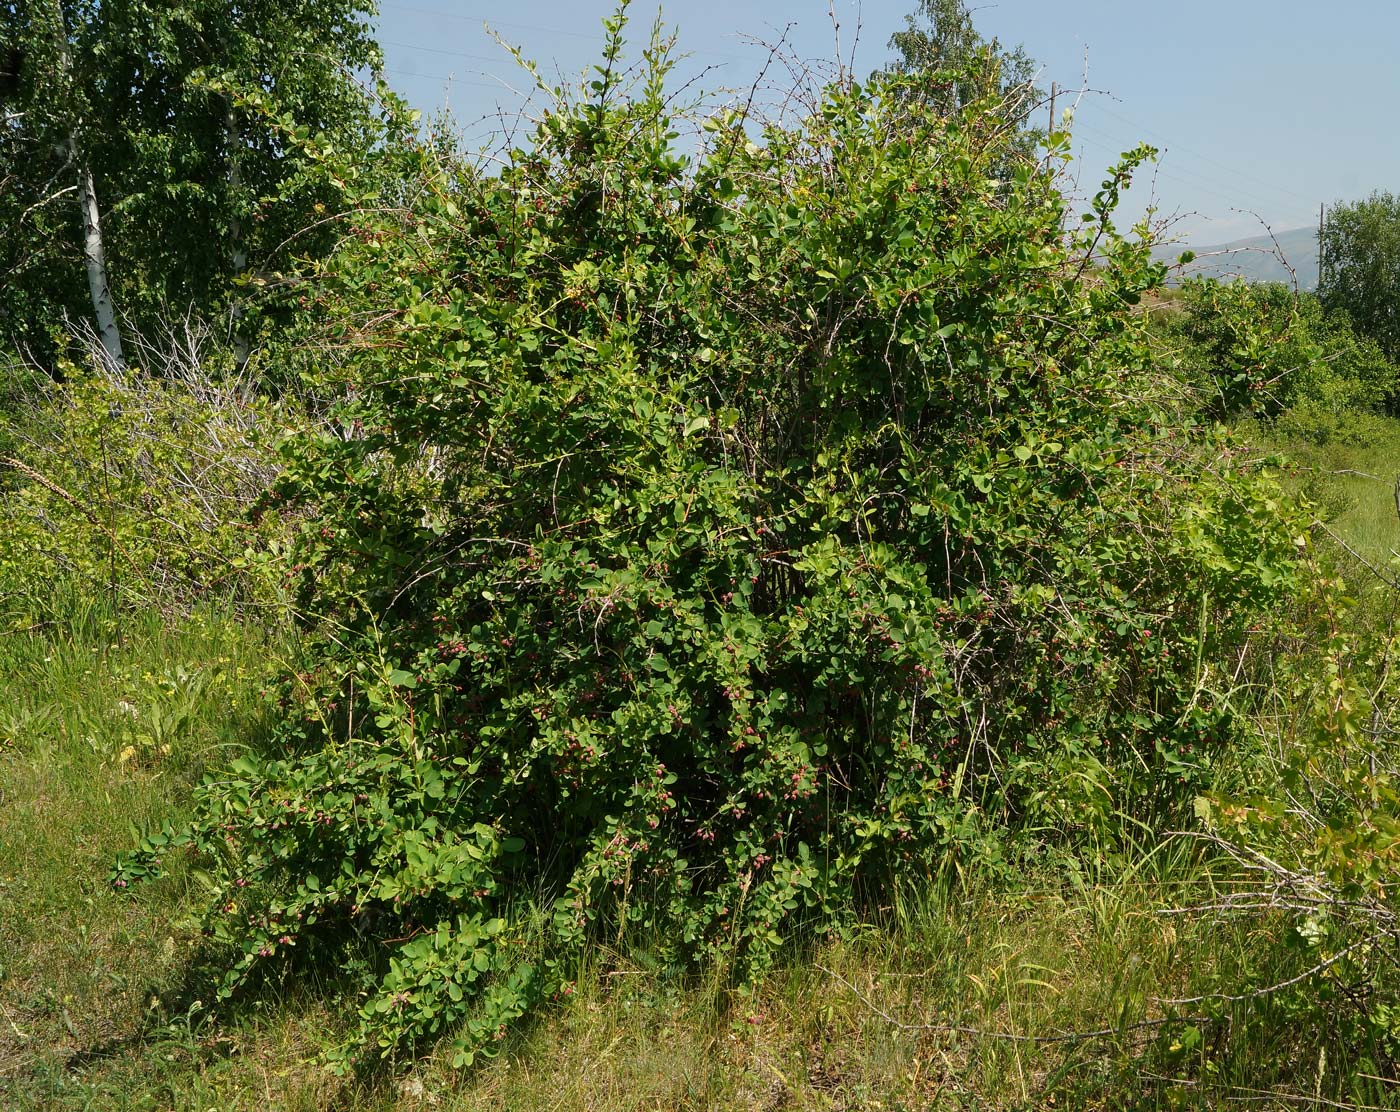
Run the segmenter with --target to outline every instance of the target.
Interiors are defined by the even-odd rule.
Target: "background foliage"
[[[313,135],[360,151],[373,144],[375,112],[354,77],[379,65],[379,49],[369,36],[369,6],[356,0],[227,3],[222,0],[102,0],[13,0],[0,6],[0,99],[5,117],[0,133],[0,224],[8,230],[0,250],[0,296],[7,306],[0,337],[53,370],[58,355],[74,356],[63,336],[92,317],[82,258],[83,217],[74,185],[83,166],[92,171],[102,212],[102,229],[112,293],[126,331],[145,336],[194,311],[235,339],[240,325],[234,279],[249,272],[271,277],[297,256],[326,250],[330,243],[319,215],[339,200],[335,183],[308,173],[303,140]]]
[[[1358,329],[1375,340],[1392,360],[1400,359],[1400,312],[1393,297],[1400,284],[1400,196],[1378,190],[1363,201],[1335,204],[1328,209],[1322,245],[1323,261],[1317,296],[1329,310],[1341,310],[1350,314]]]
[[[173,616],[213,601],[261,610],[275,626],[280,571],[268,563],[290,532],[273,515],[255,523],[247,515],[279,471],[277,443],[302,418],[259,393],[250,378],[237,372],[227,352],[205,350],[199,335],[188,335],[189,346],[149,372],[114,373],[95,353],[90,366],[70,367],[61,383],[36,373],[14,385],[0,448],[0,503],[7,525],[0,537],[0,622],[17,630],[63,617],[67,591],[55,592],[55,584],[105,602],[117,614],[153,609]]]
[[[1205,400],[1206,413],[1215,417],[1236,418],[1245,415],[1273,418],[1294,407],[1324,413],[1383,412],[1400,387],[1400,371],[1375,338],[1356,328],[1345,309],[1327,308],[1321,298],[1299,293],[1280,283],[1221,282],[1214,279],[1193,279],[1184,286],[1178,308],[1164,318],[1163,335],[1177,343],[1186,379]]]

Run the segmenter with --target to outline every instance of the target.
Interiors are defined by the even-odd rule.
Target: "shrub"
[[[96,357],[87,367],[68,366],[65,382],[35,375],[13,393],[3,421],[0,495],[7,523],[0,541],[0,603],[6,621],[23,626],[47,618],[56,581],[69,581],[86,595],[107,595],[117,611],[156,608],[171,614],[208,599],[267,605],[276,599],[276,574],[265,572],[257,557],[268,554],[286,530],[272,519],[256,528],[247,513],[280,470],[276,446],[290,419],[255,391],[249,377],[220,372],[196,350],[161,367],[161,374],[112,372]]]
[[[1356,334],[1344,311],[1325,312],[1316,297],[1296,293],[1281,283],[1221,282],[1215,279],[1194,279],[1183,288],[1184,311],[1164,318],[1164,329],[1184,342],[1182,356],[1187,378],[1203,393],[1206,412],[1220,418],[1247,416],[1274,417],[1293,406],[1309,406],[1325,411],[1380,411],[1400,386],[1400,369],[1388,359],[1374,340]]]
[[[356,965],[361,1022],[346,1059],[360,1060],[454,1032],[459,1065],[494,1046],[507,1024],[539,1000],[569,992],[571,971],[589,942],[641,938],[661,962],[717,961],[750,978],[796,930],[841,930],[893,875],[995,860],[999,830],[1016,819],[1073,833],[1118,807],[1167,809],[1202,781],[1234,730],[1231,708],[1202,690],[1203,671],[1238,648],[1257,614],[1291,589],[1294,542],[1269,487],[1237,464],[1229,443],[1168,430],[1146,400],[1152,354],[1129,309],[1162,273],[1110,224],[1117,193],[1147,150],[1116,169],[1073,236],[1054,173],[1069,137],[1055,136],[1046,162],[1020,159],[1008,181],[1005,124],[992,100],[940,117],[889,77],[828,87],[792,126],[717,114],[695,165],[676,152],[664,88],[667,54],[655,38],[636,94],[619,85],[621,17],[586,100],[562,100],[499,174],[429,175],[411,211],[366,210],[316,292],[355,359],[354,401],[342,412],[343,434],[301,439],[277,494],[307,515],[295,556],[303,609],[315,619],[309,662],[281,691],[286,718],[276,751],[204,781],[191,827],[159,833],[116,868],[119,886],[155,871],[172,845],[193,845],[211,877],[206,928],[230,953],[224,996],[301,956],[332,952],[359,933],[382,941],[387,960]]]
[[[1236,876],[1209,909],[1214,918],[1256,923],[1264,919],[1290,949],[1296,976],[1230,985],[1228,998],[1262,1000],[1289,1017],[1294,1030],[1307,1032],[1306,1052],[1324,1052],[1332,1078],[1346,1086],[1337,1096],[1360,1102],[1383,1095],[1365,1085],[1366,1079],[1392,1085],[1400,1059],[1400,980],[1395,969],[1400,946],[1400,906],[1395,898],[1400,867],[1400,755],[1397,751],[1397,599],[1393,584],[1363,583],[1355,598],[1339,578],[1325,578],[1326,568],[1315,569],[1314,585],[1271,648],[1271,683],[1266,703],[1250,725],[1260,735],[1250,749],[1257,757],[1226,789],[1207,794],[1196,805],[1212,843],[1234,860]]]

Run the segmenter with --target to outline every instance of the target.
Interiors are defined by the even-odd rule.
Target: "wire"
[[[1252,189],[1243,189],[1234,183],[1176,164],[1167,167],[1159,164],[1155,172],[1159,176],[1186,186],[1203,191],[1235,205],[1250,201],[1262,208],[1282,208],[1285,204],[1291,206],[1295,199],[1307,201],[1304,197],[1289,190],[1277,189],[1275,196],[1271,198]],[[1098,136],[1102,141],[1115,145],[1125,143],[1123,137],[1077,120],[1073,129],[1076,134],[1083,132]],[[1164,146],[1164,154],[1176,149]],[[1250,179],[1256,185],[1263,183]],[[1135,145],[1136,141],[1126,146]]]
[[[378,43],[384,45],[460,58],[490,62],[508,62],[514,65],[514,61],[506,54],[496,57],[469,53],[457,50],[426,46],[381,38]]]
[[[485,17],[446,12],[434,9],[384,0],[379,7],[427,15],[442,19],[449,19],[481,26],[490,24],[534,31],[550,34],[587,39],[597,42],[603,42],[605,37],[596,33],[588,33],[501,20],[490,20]]]
[[[1241,171],[1236,168],[1205,155],[1183,144],[1171,142],[1164,136],[1100,104],[1095,104],[1097,109],[1146,135],[1159,138],[1163,146],[1181,151],[1257,185],[1261,185],[1273,191],[1288,195],[1312,204],[1313,199],[1281,186]]]
[[[384,71],[402,78],[450,81],[459,86],[473,87],[494,89],[498,91],[510,91],[504,84],[497,82],[489,82],[466,80],[455,74],[442,74],[423,72],[411,72],[393,67],[385,66]]]

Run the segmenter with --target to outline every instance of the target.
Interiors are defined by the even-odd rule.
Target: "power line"
[[[385,39],[378,39],[380,45],[393,46],[413,50],[460,58],[490,62],[509,62],[513,65],[515,61],[505,54],[499,57],[487,56],[449,49],[425,46],[417,44]]]
[[[490,82],[476,81],[465,79],[455,74],[442,74],[423,72],[411,72],[393,67],[385,66],[384,71],[402,78],[450,81],[457,85],[471,87],[488,88],[500,91],[510,91],[504,84],[497,82]]]
[[[1159,176],[1186,186],[1206,192],[1235,205],[1248,201],[1267,208],[1296,207],[1297,200],[1306,200],[1291,190],[1275,189],[1256,179],[1249,179],[1252,185],[1263,186],[1277,195],[1271,198],[1255,191],[1178,164],[1165,167],[1159,163],[1154,172]],[[1074,127],[1075,134],[1086,132],[1112,144],[1121,144],[1127,142],[1122,137],[1076,120]],[[1164,153],[1168,153],[1176,148],[1164,147]]]
[[[1158,173],[1185,184],[1199,184],[1204,188],[1228,191],[1227,199],[1251,199],[1257,201],[1268,201],[1272,204],[1282,201],[1284,195],[1280,192],[1277,198],[1271,199],[1235,183],[1224,181],[1210,174],[1174,162],[1166,169],[1158,162]],[[1122,134],[1076,120],[1073,127],[1075,134],[1087,133],[1096,136],[1104,143],[1126,150],[1143,141],[1141,137],[1125,138]],[[1176,148],[1163,143],[1160,148],[1162,157],[1175,153]],[[1183,175],[1196,181],[1186,181]]]
[[[535,31],[550,34],[587,39],[597,42],[603,42],[604,38],[601,34],[572,31],[556,27],[546,27],[509,21],[490,20],[485,17],[446,12],[439,10],[385,0],[379,7],[432,16],[439,19],[449,19],[484,27],[489,24]]]
[[[1206,162],[1257,185],[1262,185],[1271,190],[1291,196],[1306,202],[1311,206],[1314,199],[1242,171],[1237,168],[1205,155],[1182,144],[1170,142],[1166,137],[1100,104],[1094,106],[1106,114],[1149,136],[1156,136],[1161,142],[1163,146],[1182,151],[1202,161]]]

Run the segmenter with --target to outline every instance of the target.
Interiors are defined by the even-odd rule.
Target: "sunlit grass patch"
[[[126,623],[94,611],[69,627],[0,637],[0,966],[0,1093],[25,1099],[73,1062],[115,1053],[151,1022],[166,1018],[166,998],[177,989],[198,938],[188,921],[188,875],[179,867],[141,902],[109,889],[105,880],[115,854],[130,842],[133,832],[179,814],[191,782],[231,750],[254,741],[261,727],[257,677],[266,666],[269,638],[212,615],[170,632],[157,620]]]
[[[1287,488],[1308,498],[1328,530],[1355,555],[1382,568],[1400,551],[1400,514],[1397,510],[1396,485],[1400,480],[1400,420],[1370,414],[1354,413],[1337,415],[1289,414],[1270,428],[1249,430],[1253,438],[1284,455],[1289,463],[1282,477]]]

